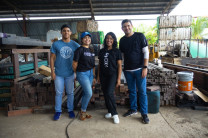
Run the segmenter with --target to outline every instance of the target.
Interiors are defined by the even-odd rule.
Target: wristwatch
[[[147,66],[143,66],[143,68],[147,68]]]

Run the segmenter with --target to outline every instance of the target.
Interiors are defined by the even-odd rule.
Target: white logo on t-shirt
[[[66,46],[62,47],[60,50],[60,54],[63,58],[67,59],[71,57],[72,53],[72,49],[70,47]]]
[[[95,54],[93,53],[88,52],[84,52],[84,56],[95,56]]]
[[[109,53],[105,53],[104,60],[104,66],[107,67],[108,67],[108,57]]]

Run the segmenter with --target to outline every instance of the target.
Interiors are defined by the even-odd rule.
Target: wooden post
[[[13,64],[14,78],[15,79],[19,78],[20,76],[19,65],[19,61],[18,54],[16,53],[14,54],[12,54]]]
[[[37,53],[33,53],[34,65],[34,72],[37,73],[38,71],[38,62]]]
[[[50,52],[47,52],[47,57],[48,65],[50,68]]]
[[[26,63],[28,60],[28,53],[26,53],[24,54],[25,60]]]

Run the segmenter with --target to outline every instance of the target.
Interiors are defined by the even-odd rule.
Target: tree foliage
[[[200,17],[196,18],[198,19],[194,19],[193,18],[191,27],[192,29],[192,39],[203,39],[203,35],[204,36],[208,34],[203,34],[204,29],[208,27],[208,18]]]
[[[157,26],[156,25],[154,26],[147,26],[143,24],[140,24],[139,27],[133,27],[133,31],[136,32],[140,32],[144,34],[148,42],[148,44],[152,45],[152,44],[156,43],[157,39]]]

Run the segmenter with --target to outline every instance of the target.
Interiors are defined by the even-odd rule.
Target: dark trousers
[[[101,87],[104,94],[105,102],[106,106],[108,110],[108,113],[111,113],[112,115],[116,115],[118,114],[116,110],[116,106],[114,94],[114,91],[117,79],[117,75],[116,73],[114,74],[108,75],[100,74],[100,77]]]

